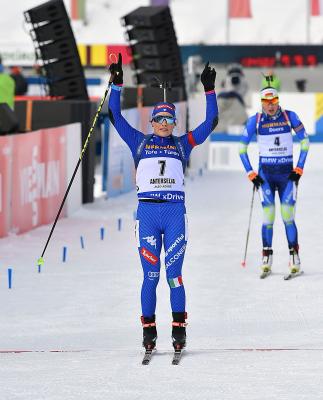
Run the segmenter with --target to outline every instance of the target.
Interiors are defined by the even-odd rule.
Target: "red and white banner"
[[[65,185],[66,155],[65,145],[66,141],[65,132],[65,128],[54,128],[21,135],[16,135],[13,137],[12,202],[12,225],[11,229],[15,232],[20,233],[25,232],[37,226],[51,222],[56,214],[66,189]]]
[[[12,149],[10,137],[0,137],[0,194],[0,237],[6,236],[8,234],[10,226],[9,215],[9,209],[10,205],[9,192],[7,188],[9,188],[11,184],[10,177],[10,173],[11,153]]]
[[[66,134],[66,127],[58,127],[53,130],[43,130],[42,136],[43,142],[42,146],[43,150],[41,160],[41,170],[39,188],[39,193],[38,191],[41,212],[40,219],[40,224],[48,224],[54,220],[64,195],[67,187],[66,160],[67,157],[66,144],[67,139]],[[66,215],[64,207],[62,211],[62,216]],[[78,148],[74,149],[78,154]]]
[[[0,237],[6,236],[9,232],[18,233],[23,233],[43,224],[49,224],[54,220],[66,190],[68,179],[68,157],[71,157],[71,147],[68,143],[72,137],[80,137],[80,126],[71,131],[68,126],[41,130],[24,134],[11,135],[7,137],[0,137]],[[60,216],[66,216],[65,206]],[[78,154],[79,149],[74,147],[73,152]],[[66,137],[69,132],[70,138]]]

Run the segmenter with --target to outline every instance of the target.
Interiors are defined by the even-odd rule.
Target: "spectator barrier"
[[[6,236],[10,233],[22,233],[44,224],[50,224],[55,218],[76,164],[79,157],[79,150],[81,146],[81,127],[79,123],[26,133],[0,137],[0,237]],[[79,170],[61,215],[69,216],[80,207],[82,187],[81,170]]]

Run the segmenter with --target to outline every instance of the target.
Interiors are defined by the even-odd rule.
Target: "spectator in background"
[[[1,55],[0,58],[0,103],[6,103],[13,111],[14,107],[15,83],[15,82],[10,76],[10,75],[5,73],[4,68],[2,62]]]
[[[273,70],[269,70],[263,77],[262,81],[261,82],[261,89],[268,87],[268,77],[270,80],[270,86],[275,89],[279,92],[281,88],[281,82],[277,75],[275,74]],[[266,78],[267,76],[267,80]]]
[[[27,81],[23,74],[22,75],[22,70],[21,68],[17,66],[13,66],[10,70],[11,74],[10,75],[15,82],[15,95],[24,95],[27,93],[28,85]]]
[[[227,73],[225,81],[224,86],[227,92],[232,92],[240,96],[241,100],[241,101],[244,105],[244,99],[247,93],[248,89],[248,85],[241,65],[237,63],[233,63],[228,66]]]
[[[244,125],[248,117],[246,110],[245,102],[244,98],[248,90],[248,85],[243,72],[242,66],[239,64],[230,64],[228,67],[226,77],[223,83],[223,90],[217,96],[220,119],[219,117],[219,123],[214,132],[229,133],[233,126],[239,126]]]

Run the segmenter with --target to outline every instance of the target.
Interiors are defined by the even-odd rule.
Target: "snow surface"
[[[44,268],[39,275],[35,262],[40,255],[51,226],[42,227],[22,236],[13,236],[0,240],[0,396],[1,400],[149,399],[294,400],[323,399],[322,371],[323,367],[323,270],[319,261],[321,256],[323,210],[322,206],[323,189],[319,173],[306,173],[301,181],[297,209],[301,254],[305,275],[287,282],[282,279],[287,270],[288,252],[282,223],[278,211],[274,241],[274,274],[266,280],[259,280],[261,206],[256,198],[246,268],[240,266],[243,254],[252,189],[243,172],[208,172],[201,176],[189,177],[186,184],[190,234],[183,273],[187,296],[188,326],[188,347],[179,367],[170,365],[171,357],[169,290],[162,273],[158,291],[157,321],[158,325],[158,351],[149,366],[141,366],[140,290],[142,274],[136,247],[133,214],[137,203],[134,192],[107,201],[103,199],[86,206],[71,218],[60,220],[46,254]],[[13,269],[13,288],[9,290],[7,284],[7,269],[10,265]],[[68,258],[65,264],[61,258],[63,245],[68,246]],[[100,240],[100,226],[106,229],[106,239]],[[80,234],[85,238],[85,250],[80,249]],[[117,230],[117,218],[122,218],[122,231]]]

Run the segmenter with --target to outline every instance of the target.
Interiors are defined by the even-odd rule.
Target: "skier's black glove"
[[[296,185],[297,185],[303,173],[303,172],[302,168],[297,167],[293,169],[293,170],[290,174],[288,178],[290,180],[296,183]]]
[[[213,90],[214,90],[215,86],[216,72],[214,68],[209,67],[209,62],[207,62],[201,75],[201,81],[204,87],[205,92],[207,92]]]
[[[261,187],[260,186],[264,183],[264,181],[256,172],[252,171],[252,172],[248,174],[248,177],[254,185],[257,190]]]
[[[117,63],[113,63],[109,66],[109,70],[111,74],[110,81],[111,82],[116,85],[122,85],[123,83],[123,79],[122,60],[122,56],[119,52],[118,58],[118,62]]]

